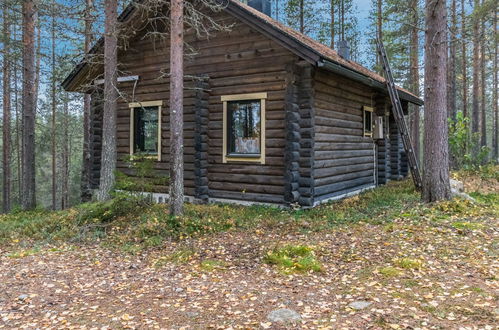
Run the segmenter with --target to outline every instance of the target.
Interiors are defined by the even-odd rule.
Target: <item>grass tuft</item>
[[[209,260],[204,260],[200,263],[200,267],[202,271],[209,272],[211,272],[223,270],[227,268],[227,264],[223,261],[211,259],[207,259]]]
[[[404,258],[398,258],[393,261],[394,264],[398,267],[405,269],[421,269],[423,266],[423,261],[419,260],[420,259]]]
[[[402,274],[402,272],[396,268],[389,266],[385,267],[383,267],[378,269],[379,273],[386,277],[396,277]]]
[[[309,272],[319,272],[323,271],[322,265],[316,258],[313,250],[311,247],[299,245],[286,245],[286,246],[274,249],[268,252],[264,258],[265,263],[277,266],[283,273],[291,273],[300,272],[304,273]]]

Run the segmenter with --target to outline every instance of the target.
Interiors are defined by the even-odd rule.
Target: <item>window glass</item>
[[[159,125],[158,114],[158,107],[145,107],[141,108],[134,108],[134,153],[154,154],[158,154],[158,129]]]
[[[227,142],[227,151],[229,155],[260,155],[261,151],[261,100],[248,100],[246,101],[233,101],[227,102],[227,119],[228,123]]]
[[[372,133],[372,129],[373,125],[372,120],[372,112],[370,111],[364,110],[364,133],[367,134],[368,134]]]

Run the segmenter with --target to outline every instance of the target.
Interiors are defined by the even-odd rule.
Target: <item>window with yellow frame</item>
[[[148,102],[129,103],[130,113],[130,155],[138,155],[145,157],[157,158],[158,161],[161,161],[161,116],[163,101],[152,101]]]
[[[252,162],[265,164],[265,113],[267,93],[255,93],[251,94],[228,95],[220,97],[223,104],[223,163],[236,162]]]

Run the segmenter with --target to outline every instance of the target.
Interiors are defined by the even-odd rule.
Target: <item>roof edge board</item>
[[[382,83],[371,78],[354,70],[345,67],[340,64],[331,61],[326,59],[322,59],[317,62],[317,66],[324,68],[327,70],[351,79],[369,86],[382,91],[387,92],[386,84]],[[399,89],[397,89],[400,98],[404,100],[417,105],[421,106],[425,103],[420,99],[415,97]]]

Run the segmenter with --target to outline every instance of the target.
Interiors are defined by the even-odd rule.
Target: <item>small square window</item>
[[[155,101],[151,102],[135,103],[130,104],[130,154],[133,155],[149,156],[157,158],[160,162],[161,158],[161,101]]]
[[[261,100],[247,100],[245,101],[231,101],[227,103],[227,126],[228,130],[227,137],[227,155],[232,156],[252,156],[259,157],[261,153]]]
[[[265,101],[267,96],[266,92],[256,94],[248,94],[224,96],[222,98],[224,108],[223,121],[223,162],[254,162],[265,163]]]
[[[134,153],[153,155],[157,154],[159,149],[158,138],[159,119],[158,108],[156,107],[145,107],[141,108],[134,108]]]
[[[369,107],[364,107],[363,110],[363,114],[364,132],[364,136],[368,137],[372,137],[373,135],[373,113],[374,109]]]

